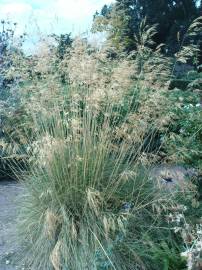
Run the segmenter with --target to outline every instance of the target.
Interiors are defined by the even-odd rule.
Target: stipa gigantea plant
[[[166,205],[174,195],[160,192],[157,187],[147,175],[146,168],[142,168],[132,157],[135,150],[138,151],[133,144],[128,144],[124,139],[119,142],[118,150],[114,151],[112,134],[113,120],[111,116],[113,112],[112,104],[107,104],[101,120],[88,101],[88,97],[78,99],[78,95],[72,99],[69,111],[65,112],[59,108],[54,108],[50,118],[37,120],[40,125],[38,136],[39,144],[36,153],[36,160],[24,182],[25,192],[22,203],[20,207],[19,226],[21,232],[20,238],[24,247],[23,253],[26,265],[32,269],[104,269],[119,269],[133,269],[132,264],[137,269],[149,269],[141,258],[144,257],[138,249],[138,244],[144,231],[149,231],[149,223],[153,229],[155,225],[155,219],[150,219],[153,215],[152,205],[161,201]],[[133,243],[125,241],[129,236],[133,238]],[[124,255],[122,260],[120,249]],[[145,228],[145,219],[148,223]],[[131,226],[134,230],[130,230]]]
[[[40,119],[39,114],[35,115],[37,122],[40,125],[35,152],[36,159],[30,173],[25,178],[25,194],[19,221],[25,248],[25,262],[32,269],[104,269],[156,269],[141,249],[137,249],[143,239],[147,243],[146,231],[149,235],[151,231],[155,230],[157,221],[154,217],[152,205],[161,201],[164,207],[173,197],[163,192],[158,192],[156,187],[147,175],[146,167],[142,169],[137,161],[141,151],[141,140],[126,139],[125,135],[115,137],[114,132],[117,122],[114,116],[114,108],[110,99],[97,109],[92,102],[92,94],[77,92],[75,87],[76,92],[68,105],[68,110],[56,106],[46,113]],[[127,104],[121,127],[127,124],[129,118],[134,122],[130,114],[129,104]],[[151,248],[152,245],[143,244],[142,248]],[[117,108],[116,114],[121,114],[121,108]],[[81,75],[81,84],[86,81]],[[89,89],[91,81],[87,81]],[[129,129],[137,129],[137,125]],[[96,85],[96,80],[93,80],[93,85]],[[52,106],[54,101],[50,97]],[[154,243],[158,246],[158,240]],[[150,118],[150,111],[147,118]],[[72,80],[76,80],[73,75]]]

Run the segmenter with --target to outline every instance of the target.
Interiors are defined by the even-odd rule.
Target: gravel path
[[[20,184],[14,181],[0,181],[0,270],[9,270],[20,269],[13,263],[13,259],[16,253],[18,248],[14,239],[16,234],[15,224],[15,220],[17,213],[16,204],[16,200],[18,196],[22,191]]]

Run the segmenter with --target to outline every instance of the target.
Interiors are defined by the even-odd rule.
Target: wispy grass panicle
[[[51,69],[46,70],[42,64],[40,78],[37,78],[31,88],[35,88],[34,102],[35,106],[30,103],[29,108],[34,121],[34,140],[30,144],[29,170],[24,182],[25,192],[20,210],[19,225],[21,232],[20,237],[25,248],[23,252],[26,266],[32,269],[79,270],[87,269],[92,270],[115,269],[119,270],[142,269],[163,270],[162,264],[157,265],[151,257],[153,248],[161,249],[160,245],[166,238],[168,245],[172,246],[172,240],[168,226],[164,219],[168,207],[176,202],[175,193],[180,199],[180,190],[171,191],[164,189],[154,181],[145,165],[153,162],[147,158],[147,154],[152,154],[157,147],[153,145],[155,135],[171,122],[171,116],[165,112],[171,101],[167,98],[168,80],[170,68],[170,63],[167,58],[162,55],[159,48],[153,51],[148,45],[153,45],[151,39],[155,33],[155,27],[148,28],[143,21],[140,31],[138,51],[133,53],[125,59],[120,58],[110,59],[108,54],[91,47],[84,41],[77,39],[58,66],[52,58]],[[51,57],[48,50],[47,58]],[[30,91],[30,84],[26,87]],[[62,79],[59,72],[63,74]]]

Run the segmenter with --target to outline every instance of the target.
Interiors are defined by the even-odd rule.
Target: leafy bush
[[[170,99],[172,103],[171,112],[173,114],[172,121],[169,127],[169,132],[163,137],[165,148],[168,158],[174,162],[182,163],[199,169],[200,170],[202,169],[201,165],[202,163],[201,159],[202,153],[202,132],[201,128],[202,124],[201,115],[201,108],[200,97],[199,93],[188,90],[184,91],[178,89],[174,89],[170,94]]]

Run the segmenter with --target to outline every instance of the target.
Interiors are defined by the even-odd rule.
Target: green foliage
[[[18,38],[16,43],[15,41],[15,34],[17,25],[15,22],[14,24],[8,21],[3,20],[1,21],[2,29],[0,32],[0,139],[1,143],[0,158],[0,168],[2,177],[8,174],[11,175],[11,171],[9,167],[10,162],[18,163],[19,160],[23,159],[24,151],[24,147],[26,135],[25,128],[26,122],[28,122],[28,118],[22,105],[20,99],[18,85],[21,79],[18,75],[10,75],[9,73],[14,67],[15,58],[23,59],[23,54],[21,50],[21,46],[24,41],[26,34],[24,34]]]
[[[170,98],[172,102],[171,112],[173,115],[173,120],[169,127],[169,132],[165,135],[164,140],[166,151],[169,158],[174,161],[180,163],[180,162],[197,168],[201,170],[202,162],[201,158],[202,154],[202,128],[201,130],[202,122],[202,116],[200,99],[200,95],[189,90],[185,91],[174,89],[170,94]],[[193,85],[193,83],[190,84]]]
[[[150,25],[157,24],[157,32],[154,38],[157,45],[166,44],[166,50],[164,51],[172,55],[179,50],[189,25],[192,21],[200,15],[199,9],[195,0],[177,1],[153,1],[137,0],[139,1],[131,0],[117,0],[114,5],[107,8],[104,7],[105,13],[102,12],[94,17],[94,22],[93,31],[100,31],[107,30],[109,34],[108,38],[119,51],[130,51],[135,49],[134,35],[136,35],[138,31],[138,27],[141,21],[146,17]]]
[[[162,264],[162,268],[160,269],[167,270],[173,270],[177,269],[181,270],[185,270],[187,265],[186,260],[181,257],[179,253],[180,253],[179,247],[178,246],[174,246],[170,248],[166,242],[162,242],[160,246],[157,249],[155,246],[152,250],[153,254],[152,259],[156,264],[158,261],[158,265]]]
[[[171,82],[170,85],[170,89],[178,88],[178,89],[186,91],[187,90],[198,92],[198,94],[200,94],[202,86],[202,73],[195,70],[186,71],[186,66],[184,66],[185,71],[184,69],[183,71],[183,65],[182,67],[178,66],[179,70],[181,67],[181,70]]]
[[[54,37],[54,38],[58,44],[57,45],[57,56],[59,57],[60,61],[65,58],[64,57],[64,56],[68,49],[71,48],[71,47],[73,40],[71,37],[71,33],[67,34],[62,34],[59,36],[54,34],[50,36]]]

